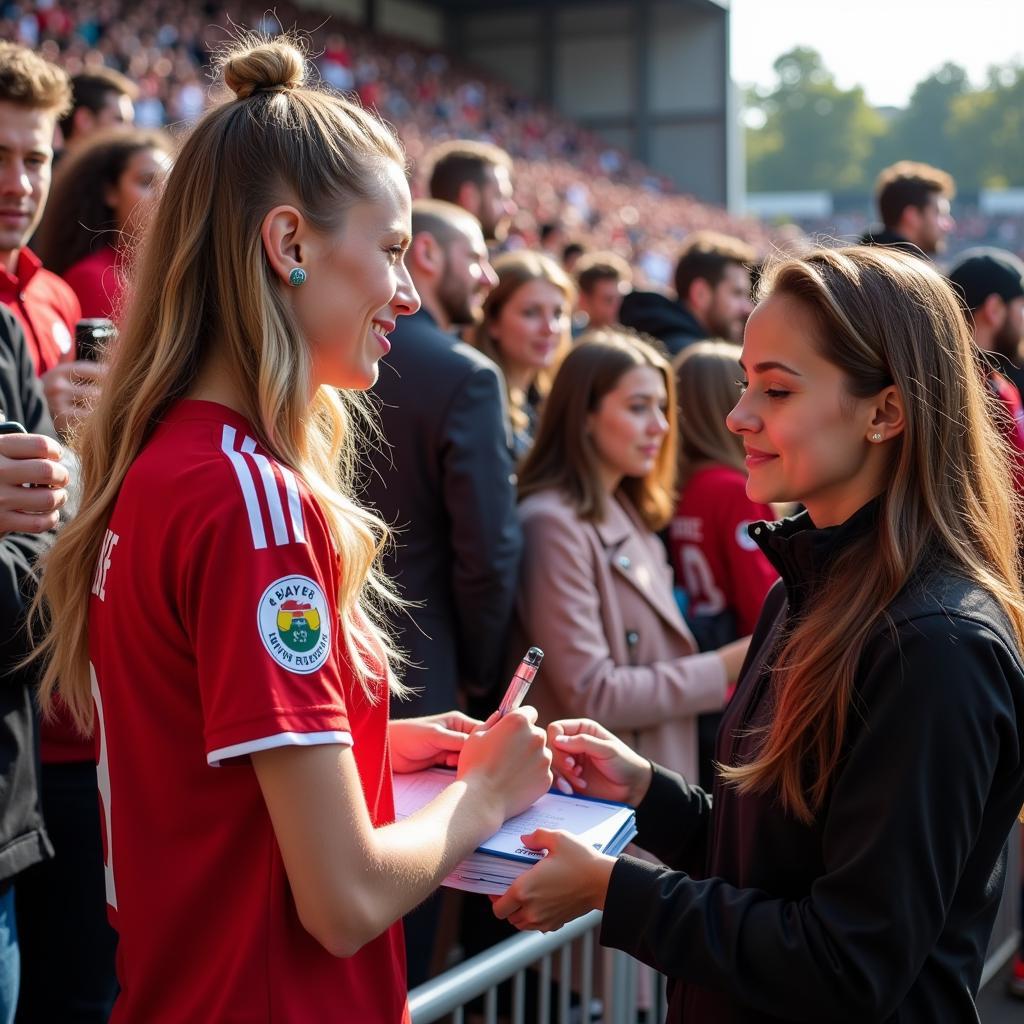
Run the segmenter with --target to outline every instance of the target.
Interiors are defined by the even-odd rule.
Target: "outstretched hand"
[[[517,879],[501,897],[491,896],[494,914],[500,919],[506,919],[520,930],[552,931],[594,909],[603,909],[609,881],[616,859],[597,852],[576,837],[566,832],[539,829],[521,837],[523,845],[532,850],[547,850],[547,856]]]
[[[547,727],[548,744],[553,754],[553,770],[574,789],[592,797],[626,803],[636,807],[648,790],[652,774],[650,763],[601,725],[589,719],[558,720]]]

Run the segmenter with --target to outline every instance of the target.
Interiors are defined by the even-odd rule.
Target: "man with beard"
[[[1018,365],[1020,344],[1024,333],[1024,264],[1011,253],[993,248],[976,248],[964,253],[949,273],[949,279],[969,315],[968,322],[972,326],[975,342],[984,354],[987,383],[1005,410],[1001,425],[1017,456],[1016,482],[1018,493],[1024,495],[1024,408],[1020,394],[1021,371]]]
[[[901,161],[880,172],[876,185],[876,200],[882,226],[864,234],[860,240],[862,244],[889,246],[901,249],[919,257],[933,258],[945,249],[947,236],[956,225],[950,213],[950,202],[955,194],[955,185],[952,177],[947,173],[924,163]]]
[[[675,272],[676,301],[654,292],[634,291],[624,297],[618,317],[624,325],[658,338],[673,357],[692,342],[720,338],[738,344],[742,342],[743,328],[752,309],[750,266],[755,260],[755,251],[740,239],[710,231],[699,231],[690,236],[680,255]]]
[[[487,243],[498,246],[504,243],[517,208],[513,200],[512,161],[508,153],[492,143],[470,140],[454,140],[437,145],[427,156],[430,196],[460,206],[477,218]]]
[[[390,336],[393,350],[382,362],[374,393],[379,400],[384,446],[372,455],[364,496],[396,530],[395,543],[385,554],[384,569],[411,607],[390,615],[394,638],[410,659],[404,681],[419,690],[416,698],[391,704],[392,717],[427,715],[461,705],[485,718],[496,704],[516,591],[521,545],[505,405],[505,389],[498,366],[453,333],[479,318],[483,299],[497,282],[478,220],[460,207],[439,200],[421,199],[412,204],[412,241],[405,259],[422,305],[416,314],[401,318]],[[428,979],[438,912],[434,898],[405,918],[409,986],[414,987]]]

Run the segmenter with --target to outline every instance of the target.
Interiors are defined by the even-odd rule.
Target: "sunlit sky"
[[[732,75],[738,85],[774,83],[773,62],[782,53],[800,44],[817,49],[842,88],[861,83],[871,104],[904,106],[917,82],[944,63],[951,60],[966,68],[972,81],[980,84],[989,65],[1024,60],[1024,0],[732,0]]]

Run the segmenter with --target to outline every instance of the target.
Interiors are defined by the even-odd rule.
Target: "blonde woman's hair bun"
[[[304,55],[294,43],[285,39],[263,40],[243,45],[226,53],[222,60],[222,73],[225,84],[241,101],[258,92],[285,91],[300,87],[304,82],[306,70]]]

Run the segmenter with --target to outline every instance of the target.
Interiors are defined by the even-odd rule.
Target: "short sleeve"
[[[337,611],[338,562],[321,511],[294,473],[253,450],[229,450],[216,475],[216,489],[198,527],[185,579],[185,626],[193,644],[203,716],[206,757],[211,765],[283,745],[352,744],[346,698],[354,674],[340,644]]]

